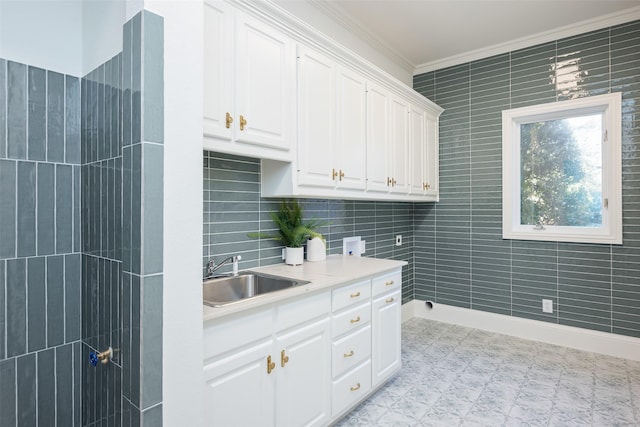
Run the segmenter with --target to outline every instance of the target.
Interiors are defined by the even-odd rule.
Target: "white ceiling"
[[[314,4],[364,38],[406,69],[411,69],[418,73],[505,52],[523,47],[625,22],[640,18],[640,0],[472,0],[313,0]]]

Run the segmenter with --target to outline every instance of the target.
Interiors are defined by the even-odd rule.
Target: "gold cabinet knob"
[[[274,370],[276,366],[275,362],[272,361],[272,358],[270,354],[267,358],[267,373],[269,374]]]
[[[335,179],[338,175],[338,171],[336,171],[336,170],[332,168],[332,171],[331,176],[332,180],[336,180]]]
[[[360,389],[361,385],[360,383],[357,383],[356,386],[354,386],[350,387],[351,392],[352,391],[356,391]]]
[[[339,175],[339,180],[342,181],[342,179],[343,179],[345,175],[344,171],[340,170]]]
[[[229,112],[226,112],[226,128],[229,129],[231,124],[232,124],[233,120],[233,119]]]
[[[289,361],[289,357],[285,355],[285,350],[282,350],[281,353],[281,367],[285,367],[285,366]]]
[[[393,187],[395,187],[395,186],[397,182],[394,177],[391,182]]]
[[[387,186],[391,186],[392,180],[392,178],[388,177],[387,178]]]
[[[430,187],[429,183],[423,183],[423,190],[428,190]]]
[[[350,322],[352,324],[357,323],[361,320],[360,316],[357,316],[355,319],[351,319]]]
[[[242,132],[247,124],[247,122],[243,115],[240,115],[240,129]]]

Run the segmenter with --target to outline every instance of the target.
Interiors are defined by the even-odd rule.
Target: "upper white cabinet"
[[[360,189],[365,189],[365,171],[363,159],[366,155],[365,101],[366,97],[366,82],[363,77],[339,64],[334,60],[320,53],[301,46],[298,52],[298,113],[299,117],[298,162],[298,185],[314,187]]]
[[[263,158],[291,160],[295,125],[295,44],[289,37],[277,29],[258,19],[223,2],[210,1],[204,4],[204,103],[203,107],[204,149]]]
[[[379,86],[372,86],[368,94],[368,104],[370,116],[368,121],[369,127],[367,146],[367,160],[368,178],[372,177],[368,182],[367,190],[373,192],[408,194],[408,175],[407,166],[409,153],[408,136],[408,102]]]
[[[411,194],[428,196],[437,199],[438,195],[438,162],[434,160],[438,158],[438,121],[437,116],[429,113],[424,110],[411,105],[409,117],[409,136],[411,156],[410,161],[410,170],[411,176],[410,183],[410,190]]]
[[[262,159],[262,196],[267,197],[304,197],[412,201],[438,201],[438,118],[443,110],[413,90],[270,2],[255,2],[206,0],[204,16],[204,149],[247,156]]]

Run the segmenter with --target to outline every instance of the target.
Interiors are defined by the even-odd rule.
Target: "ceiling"
[[[640,0],[504,0],[500,1],[490,0],[314,0],[315,5],[347,25],[396,62],[419,73],[500,53],[633,20],[640,19]]]

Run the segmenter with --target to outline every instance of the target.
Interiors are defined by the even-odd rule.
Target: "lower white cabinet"
[[[279,426],[325,426],[336,420],[364,399],[401,368],[400,349],[401,269],[393,272],[353,282],[311,295],[292,299],[280,304],[250,310],[210,321],[204,325],[204,414],[205,426]]]
[[[260,310],[247,316],[237,315],[204,327],[204,418],[206,426],[325,426],[330,418],[330,396],[327,378],[330,374],[330,322],[329,318],[330,302],[330,291],[298,299],[280,306]],[[224,345],[230,341],[237,343],[242,340],[246,342],[234,348]]]
[[[376,278],[372,282],[373,295],[372,308],[372,381],[373,387],[380,385],[397,371],[401,366],[401,273],[400,271]]]

